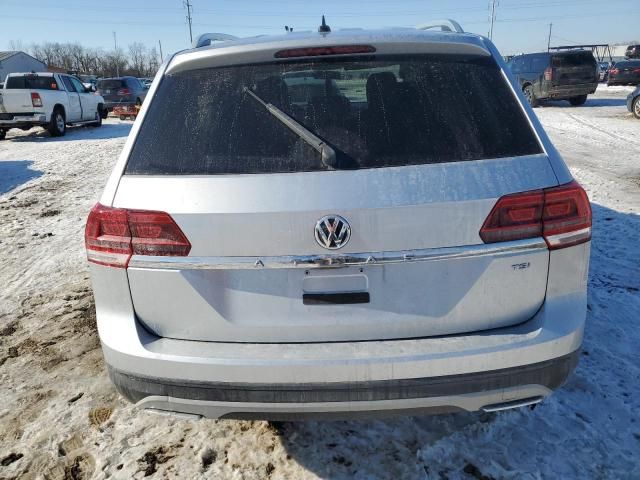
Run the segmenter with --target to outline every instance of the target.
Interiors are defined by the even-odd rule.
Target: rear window
[[[56,79],[52,76],[43,76],[30,75],[26,76],[12,76],[7,79],[5,88],[10,89],[28,89],[51,90],[58,90],[59,88]]]
[[[413,56],[348,59],[323,59],[311,62],[296,62],[204,69],[164,76],[142,124],[125,170],[126,174],[233,174],[320,171],[331,169],[322,162],[321,155],[266,108],[263,103],[272,105],[335,149],[338,169],[359,169],[475,160],[541,153],[541,149],[528,122],[496,63],[491,57]]]
[[[573,66],[594,65],[595,63],[595,59],[592,53],[585,51],[585,52],[562,54],[558,54],[553,56],[552,63],[554,67],[569,67]]]
[[[616,63],[615,66],[617,69],[624,68],[635,67],[640,66],[640,60],[629,60],[627,61],[621,61]]]
[[[117,89],[123,88],[125,85],[123,80],[100,80],[102,81],[98,81],[97,88],[98,90]]]

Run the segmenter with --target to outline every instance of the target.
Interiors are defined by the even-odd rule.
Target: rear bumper
[[[243,343],[179,340],[154,336],[137,321],[125,270],[90,264],[99,331],[105,360],[111,371],[114,382],[124,395],[144,408],[214,417],[299,418],[306,415],[345,416],[352,418],[358,414],[425,411],[478,410],[495,405],[543,398],[562,383],[574,367],[583,336],[587,307],[586,286],[590,243],[551,252],[546,301],[530,320],[518,325],[462,334],[437,337],[350,342],[300,343]]]
[[[4,129],[17,128],[46,125],[48,122],[47,116],[43,113],[35,113],[28,115],[16,114],[10,119],[0,119],[0,128]]]
[[[137,402],[140,407],[159,412],[178,412],[184,414],[217,418],[264,418],[268,419],[333,418],[348,418],[394,414],[436,413],[483,410],[492,411],[536,403],[563,384],[578,363],[579,350],[567,355],[539,363],[491,371],[435,377],[392,380],[312,384],[257,384],[183,382],[169,379],[140,377],[109,369],[111,379],[120,393],[131,402]]]
[[[627,85],[629,84],[636,85],[640,84],[640,76],[635,75],[623,76],[618,75],[614,77],[609,76],[607,83],[609,85]]]
[[[113,102],[105,100],[104,104],[104,108],[108,111],[111,112],[116,107],[124,107],[126,108],[131,107],[135,107],[136,103],[135,99],[131,99],[133,100],[121,101],[117,101]]]
[[[578,96],[592,94],[596,91],[598,83],[594,81],[594,83],[561,86],[557,86],[549,87],[548,92],[548,98],[561,99],[565,99]]]

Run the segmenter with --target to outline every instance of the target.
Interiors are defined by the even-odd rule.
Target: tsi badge
[[[351,232],[350,226],[346,219],[337,215],[327,215],[318,220],[315,227],[315,238],[318,244],[324,248],[333,250],[338,249],[346,245],[350,238]]]
[[[526,262],[522,263],[513,264],[510,266],[514,269],[512,270],[523,270],[529,268],[530,264],[530,262]]]

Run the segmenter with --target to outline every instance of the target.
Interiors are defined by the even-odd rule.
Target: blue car
[[[627,108],[636,118],[640,119],[640,85],[635,88],[636,89],[627,96]]]

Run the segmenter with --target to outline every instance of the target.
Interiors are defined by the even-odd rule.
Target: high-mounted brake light
[[[553,80],[553,71],[552,67],[547,67],[544,71],[544,78],[546,81],[550,81]]]
[[[35,107],[42,107],[43,105],[42,100],[38,92],[31,92],[31,96],[32,106]]]
[[[277,58],[309,57],[318,56],[353,54],[373,53],[377,51],[374,46],[368,45],[348,45],[344,46],[311,47],[307,48],[296,48],[277,51],[274,56]]]
[[[585,192],[576,181],[567,184],[545,189],[507,195],[500,198],[485,221],[479,233],[484,243],[490,243],[531,238],[543,236],[550,250],[562,248],[586,242],[591,239],[591,210],[588,198]]]
[[[187,256],[191,248],[189,241],[168,213],[164,212],[122,209],[103,206],[99,203],[94,206],[89,215],[85,231],[85,243],[88,261],[97,264],[121,268],[126,268],[132,255],[173,256]]]

